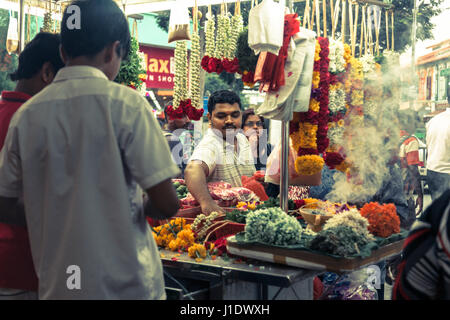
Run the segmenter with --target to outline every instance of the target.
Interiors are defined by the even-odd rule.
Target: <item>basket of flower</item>
[[[321,231],[325,222],[334,215],[328,211],[326,205],[322,202],[317,202],[307,204],[303,206],[299,209],[300,214],[306,222],[308,226],[308,228],[315,232]]]

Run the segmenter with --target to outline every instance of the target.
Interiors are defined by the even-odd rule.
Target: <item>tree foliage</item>
[[[115,80],[115,82],[124,84],[128,86],[133,85],[136,89],[140,89],[142,85],[141,81],[139,77],[140,74],[144,74],[147,72],[143,68],[141,64],[141,59],[138,54],[139,48],[139,44],[137,40],[132,37],[131,39],[131,43],[129,55],[127,60],[122,61],[121,68],[120,66],[119,72]]]

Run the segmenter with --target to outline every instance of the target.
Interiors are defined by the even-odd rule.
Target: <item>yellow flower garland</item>
[[[304,122],[306,123],[301,123],[299,124],[300,142],[300,147],[302,148],[309,149],[313,149],[317,148],[316,134],[318,129],[318,125],[314,125],[310,123]]]
[[[320,108],[320,104],[317,100],[313,98],[313,99],[310,100],[309,109],[315,112],[319,112]]]
[[[323,167],[324,163],[324,162],[323,158],[317,155],[304,155],[306,156],[301,156],[296,159],[295,164],[295,168],[298,173],[302,175],[312,175],[317,173],[321,171]]]
[[[313,88],[316,89],[319,87],[320,79],[320,72],[316,71],[313,71],[313,75],[312,82]]]

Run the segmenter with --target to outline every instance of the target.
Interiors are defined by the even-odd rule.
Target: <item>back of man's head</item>
[[[116,41],[120,42],[117,54],[125,60],[130,50],[130,35],[128,23],[124,14],[113,0],[76,0],[69,5],[64,12],[61,24],[61,40],[63,49],[69,58],[76,58],[82,56],[93,57],[107,47]],[[80,23],[76,24],[78,18]]]
[[[10,74],[10,78],[14,81],[25,79],[29,79],[36,75],[41,69],[45,62],[50,62],[54,70],[55,75],[60,68],[64,67],[64,63],[61,59],[59,51],[60,41],[60,36],[56,34],[41,32],[34,37],[32,41],[25,46],[24,50],[20,53],[19,58],[18,68],[14,73]]]

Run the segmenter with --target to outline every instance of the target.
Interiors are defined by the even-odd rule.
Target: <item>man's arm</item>
[[[180,202],[178,198],[175,190],[171,181],[171,179],[167,179],[151,188],[147,189],[147,192],[149,199],[145,206],[144,211],[146,216],[156,219],[168,219],[176,214],[180,207]]]
[[[185,180],[189,191],[200,204],[203,213],[208,215],[212,212],[217,212],[224,213],[224,211],[212,198],[209,192],[207,185],[206,177],[208,176],[209,172],[208,166],[202,161],[194,160],[189,163],[185,171]]]
[[[3,223],[12,225],[16,225],[26,227],[26,222],[23,202],[16,198],[9,198],[0,196],[0,223]]]

